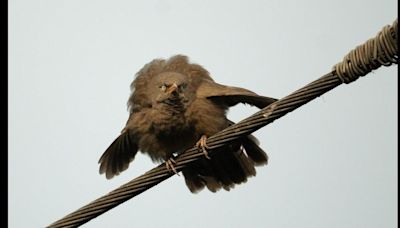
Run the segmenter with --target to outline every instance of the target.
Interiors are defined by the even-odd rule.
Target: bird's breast
[[[150,155],[153,160],[164,160],[170,157],[174,153],[179,153],[189,148],[195,144],[196,137],[195,137],[193,128],[185,116],[185,109],[177,109],[167,106],[158,106],[148,111],[143,117],[146,121],[149,127],[141,132],[141,136],[139,142],[139,149],[144,152]]]
[[[162,106],[154,110],[155,114],[151,116],[155,117],[151,121],[151,129],[155,134],[160,135],[170,135],[184,131],[189,127],[187,119],[185,117],[185,109],[182,107],[174,107],[167,105],[162,105]]]

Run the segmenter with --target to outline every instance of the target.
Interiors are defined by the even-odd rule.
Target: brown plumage
[[[138,150],[149,155],[153,161],[159,162],[166,161],[194,146],[202,136],[211,136],[234,123],[226,119],[226,113],[229,107],[242,102],[262,108],[275,101],[276,99],[257,95],[253,92],[242,88],[222,85],[214,82],[207,71],[200,65],[189,63],[187,56],[177,55],[167,60],[159,59],[154,60],[144,66],[137,74],[131,85],[132,94],[129,99],[128,104],[130,115],[125,127],[118,138],[113,142],[100,158],[100,174],[105,173],[107,180],[128,168],[129,164],[134,158]],[[222,188],[228,190],[236,184],[246,182],[247,178],[256,174],[255,166],[267,164],[268,159],[267,155],[259,146],[256,138],[250,135],[239,139],[230,145],[217,149],[221,151],[210,155],[211,159],[202,158],[182,170],[187,185],[191,192],[196,192],[206,187],[213,192]]]

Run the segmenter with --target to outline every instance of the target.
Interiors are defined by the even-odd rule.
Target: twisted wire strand
[[[247,118],[231,126],[212,136],[207,139],[207,144],[210,148],[209,153],[214,153],[213,149],[228,144],[234,140],[249,134],[283,116],[343,83],[349,83],[381,66],[388,66],[398,61],[397,37],[397,18],[391,26],[386,26],[380,31],[376,37],[357,47],[346,56],[341,63],[335,65],[332,71],[313,82],[285,97],[264,108]],[[147,172],[70,214],[48,226],[52,228],[61,227],[77,227],[156,185],[165,180],[173,175],[170,171],[166,169],[165,162]],[[175,160],[177,163],[175,167],[178,172],[180,171],[190,163],[205,155],[195,147],[179,155]]]

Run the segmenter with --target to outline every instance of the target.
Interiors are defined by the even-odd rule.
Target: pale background
[[[98,158],[120,132],[127,118],[126,102],[130,93],[129,86],[135,74],[144,64],[157,57],[168,57],[179,53],[188,55],[192,61],[203,65],[219,83],[247,88],[264,95],[281,98],[325,74],[353,48],[374,36],[384,25],[391,24],[397,17],[397,0],[277,1],[204,1],[162,0],[140,1],[15,0],[9,3],[9,227],[44,227],[112,190],[155,166],[149,158],[139,153],[127,171],[109,181],[98,174]],[[257,176],[229,192],[221,191],[215,194],[205,190],[195,195],[189,192],[182,177],[175,176],[87,223],[82,227],[342,227],[397,227],[397,168],[397,120],[397,66],[382,68],[351,84],[341,86],[256,132],[257,137],[270,156],[270,165],[259,168]],[[230,111],[229,118],[237,121],[254,113],[257,109],[239,105]]]

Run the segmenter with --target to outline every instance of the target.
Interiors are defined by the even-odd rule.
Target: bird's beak
[[[166,92],[169,94],[171,94],[177,91],[178,87],[176,83],[173,83],[167,90]]]

